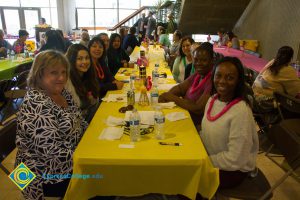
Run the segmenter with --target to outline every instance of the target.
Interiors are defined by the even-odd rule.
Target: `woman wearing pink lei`
[[[208,101],[205,108],[205,113],[202,122],[200,135],[204,145],[214,166],[220,169],[220,188],[228,188],[233,187],[241,183],[247,176],[249,172],[255,169],[256,163],[256,157],[258,150],[258,138],[252,112],[245,92],[246,90],[243,67],[239,59],[232,57],[223,57],[215,66],[212,73],[213,85],[212,91],[213,95]]]
[[[159,102],[169,102],[173,101],[177,105],[189,111],[191,115],[193,121],[196,126],[200,125],[207,100],[209,99],[212,85],[211,78],[211,72],[213,64],[213,47],[211,43],[205,42],[195,49],[193,53],[193,66],[196,72],[187,79],[182,82],[174,87],[169,91],[159,96]]]

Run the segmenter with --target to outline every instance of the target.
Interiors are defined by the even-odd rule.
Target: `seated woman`
[[[99,37],[94,37],[89,43],[88,47],[92,60],[92,65],[94,68],[96,72],[97,79],[100,85],[100,93],[99,97],[101,98],[105,96],[108,90],[118,90],[122,89],[124,83],[119,81],[114,78],[105,62],[106,54],[104,43]]]
[[[99,105],[99,94],[100,90],[95,71],[93,67],[91,67],[91,58],[88,49],[84,46],[80,44],[74,44],[69,47],[66,56],[70,63],[70,78],[67,83],[66,88],[72,95],[75,101],[81,109],[84,117],[87,122],[91,121]]]
[[[200,133],[201,138],[209,156],[214,166],[220,169],[219,175],[220,181],[220,188],[228,188],[233,187],[241,183],[247,176],[248,172],[253,171],[256,165],[256,158],[259,146],[255,123],[251,109],[249,105],[249,101],[246,96],[246,89],[243,66],[237,57],[223,57],[215,66],[212,75],[213,83],[212,96],[208,101],[205,108],[205,113],[202,122],[202,129]]]
[[[159,43],[163,46],[165,50],[168,50],[168,48],[171,44],[169,39],[169,35],[165,33],[167,32],[166,31],[164,27],[163,26],[160,30],[159,39]]]
[[[177,83],[181,83],[182,82],[185,80],[185,69],[188,64],[192,63],[192,59],[191,46],[194,42],[194,40],[190,37],[185,37],[181,39],[179,50],[179,54],[176,58],[173,65],[172,73],[174,78]]]
[[[212,85],[211,80],[211,73],[213,66],[213,45],[208,43],[204,43],[196,48],[193,53],[193,57],[194,63],[195,73],[181,83],[175,86],[169,91],[160,95],[159,98],[159,102],[168,102],[173,101],[177,105],[189,111],[191,115],[193,121],[196,126],[200,125],[204,111],[205,106],[208,99],[209,99]]]
[[[40,48],[39,52],[45,51],[46,50],[50,50],[50,49],[59,51],[63,53],[65,53],[65,44],[64,40],[60,34],[55,30],[49,30],[45,32],[46,39],[45,37],[46,43]]]
[[[273,98],[274,100],[273,93],[276,91],[282,92],[294,97],[299,97],[300,91],[300,79],[298,78],[294,68],[290,65],[294,52],[292,48],[288,46],[282,46],[278,51],[276,57],[267,64],[259,74],[256,79],[252,86],[254,94],[255,99],[258,104],[256,109],[265,112],[270,112],[274,109]]]
[[[123,64],[129,62],[130,58],[125,51],[121,46],[121,37],[119,34],[115,33],[111,34],[109,47],[107,51],[108,65],[109,68],[113,76],[117,73],[120,68],[123,67]]]
[[[58,174],[65,175],[72,173],[72,165],[73,154],[88,124],[83,119],[80,110],[74,102],[70,93],[64,89],[66,83],[69,75],[69,64],[64,55],[56,51],[50,50],[41,52],[36,56],[28,77],[28,85],[29,89],[26,94],[17,116],[17,122],[16,145],[18,150],[16,158],[16,166],[23,162],[37,177],[22,191],[25,199],[44,199],[44,196],[50,196],[63,197],[69,183],[69,179],[56,178],[52,179],[47,178],[47,174],[52,175]]]
[[[231,48],[238,49],[240,49],[240,46],[239,41],[236,35],[231,31],[230,31],[228,32],[227,33],[228,38],[229,40],[227,41],[231,43]],[[227,45],[228,47],[228,42]]]

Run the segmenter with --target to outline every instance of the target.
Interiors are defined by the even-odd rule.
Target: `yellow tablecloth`
[[[124,114],[118,112],[119,108],[125,105],[125,103],[113,102],[102,102],[101,105],[84,135],[74,154],[73,174],[100,174],[101,178],[80,179],[72,178],[64,199],[86,199],[96,196],[108,196],[112,195],[123,196],[136,196],[151,193],[174,194],[182,194],[194,200],[197,192],[199,192],[205,197],[211,198],[214,194],[219,184],[218,175],[218,170],[213,167],[190,117],[188,119],[172,122],[166,120],[165,129],[166,139],[161,141],[170,142],[180,142],[183,146],[167,146],[159,145],[159,141],[155,139],[153,133],[143,136],[141,141],[135,143],[135,148],[119,148],[119,144],[130,144],[130,137],[124,134],[121,139],[116,141],[107,141],[97,139],[101,132],[106,126],[105,121],[109,115],[124,118]],[[189,112],[177,107],[173,109],[163,109],[164,113],[180,111],[189,116]],[[136,105],[137,110],[151,110],[151,106],[143,107]],[[150,61],[152,66],[154,60]]]

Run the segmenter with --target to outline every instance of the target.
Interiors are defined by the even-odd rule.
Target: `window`
[[[76,7],[79,8],[93,8],[93,0],[76,0]],[[102,2],[103,4],[103,1],[99,1]]]
[[[118,6],[117,0],[111,0],[103,1],[95,0],[95,8],[113,8],[117,9],[117,4]],[[128,1],[129,2],[132,0]]]
[[[109,26],[107,27],[111,27],[118,23],[117,18],[117,9],[96,9],[96,26],[104,27]]]
[[[19,0],[1,0],[0,2],[0,6],[13,7],[19,7],[20,5],[20,4]]]
[[[119,0],[119,8],[122,8],[120,9],[125,8],[138,9],[140,7],[139,4],[139,0],[129,0],[131,1],[125,0]]]
[[[18,9],[3,9],[4,14],[4,18],[6,21],[6,28],[7,34],[18,35],[18,32],[20,28],[19,12]]]
[[[94,13],[93,9],[77,9],[78,17],[78,26],[81,27],[94,27]]]
[[[47,0],[21,0],[20,3],[21,3],[21,7],[49,7],[49,1]]]

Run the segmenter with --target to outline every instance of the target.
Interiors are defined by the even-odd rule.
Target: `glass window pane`
[[[2,20],[0,15],[0,29],[4,30],[3,29],[2,24]]]
[[[117,21],[117,9],[96,9],[96,26],[105,27],[111,27],[115,26],[118,22]]]
[[[20,5],[19,0],[1,0],[0,2],[0,6],[6,6],[19,7]]]
[[[4,16],[6,24],[7,32],[7,34],[18,35],[18,30],[19,32],[20,26],[19,15],[18,10],[6,9],[4,9]]]
[[[39,0],[22,0],[20,1],[21,3],[21,7],[49,7],[49,1],[47,0],[41,0],[43,1]]]
[[[77,9],[78,13],[78,27],[94,27],[94,13],[93,9]]]
[[[29,36],[32,37],[35,35],[35,28],[34,28],[39,22],[38,15],[38,11],[36,10],[24,10],[25,19],[25,23],[26,29],[29,33]]]
[[[52,26],[51,23],[50,13],[50,9],[48,8],[41,8],[41,17],[44,18],[45,18],[46,22],[46,24],[48,24]]]
[[[57,1],[55,0],[50,0],[50,7],[57,7]]]
[[[82,8],[93,8],[93,0],[76,0],[76,7],[79,8],[77,7]],[[102,3],[104,2],[102,1],[101,1]]]
[[[51,15],[52,21],[51,22],[51,26],[55,28],[58,28],[58,21],[57,8],[51,8]]]
[[[117,0],[113,0],[105,1],[95,0],[95,8],[117,8]]]
[[[121,21],[130,15],[134,12],[137,10],[131,10],[127,9],[129,10],[125,9],[127,10],[123,9],[120,9],[119,12],[119,21]]]
[[[119,8],[131,8],[138,9],[139,7],[139,0],[129,0],[131,1],[125,0],[119,0]]]
[[[156,0],[141,0],[141,6],[155,6],[155,3],[156,5],[158,1]]]

